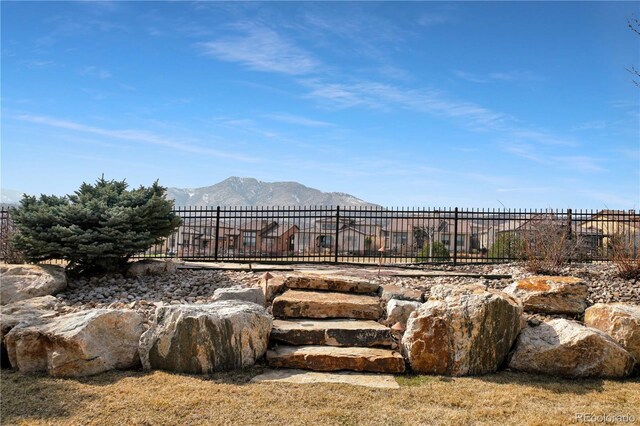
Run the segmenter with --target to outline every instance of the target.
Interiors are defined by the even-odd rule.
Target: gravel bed
[[[215,289],[236,286],[247,287],[256,286],[262,272],[194,269],[179,269],[176,273],[157,276],[126,278],[120,275],[116,275],[71,281],[67,290],[56,295],[59,301],[56,309],[60,314],[93,308],[124,308],[135,309],[149,319],[157,306],[164,304],[204,303],[211,302]],[[353,270],[353,275],[364,276],[381,284],[393,284],[420,290],[428,294],[432,286],[440,284],[483,284],[496,289],[504,288],[515,280],[532,275],[524,270],[523,264],[512,263],[495,265],[463,265],[454,267],[449,265],[439,265],[427,266],[422,270],[499,275],[511,275],[512,279],[493,279],[450,276],[424,277],[378,276],[376,268],[338,267],[348,275]],[[623,302],[640,303],[640,282],[616,278],[614,265],[604,264],[576,264],[565,267],[560,274],[576,276],[585,280],[589,287],[588,305],[600,302]]]
[[[561,270],[560,275],[578,277],[583,279],[589,287],[589,295],[587,301],[589,305],[597,303],[622,302],[640,304],[640,282],[617,277],[615,265],[606,263],[597,264],[574,264],[566,266]],[[428,270],[435,270],[465,273],[478,273],[490,275],[511,275],[512,279],[496,279],[457,277],[437,277],[419,278],[381,277],[380,281],[385,284],[389,283],[422,290],[426,292],[434,285],[441,284],[484,284],[491,288],[502,289],[516,280],[535,275],[526,271],[523,264],[515,263],[510,264],[488,265],[463,265],[455,267],[447,265],[440,266],[436,265]]]
[[[121,275],[114,275],[71,281],[65,291],[56,295],[59,302],[55,309],[61,313],[66,313],[95,308],[127,308],[136,310],[149,318],[157,306],[168,304],[211,303],[215,289],[238,286],[248,287],[257,285],[260,274],[248,272],[209,270],[179,269],[176,273],[153,276],[148,276],[133,278],[126,278]]]

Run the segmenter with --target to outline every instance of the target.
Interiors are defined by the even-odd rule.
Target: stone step
[[[387,349],[356,347],[312,346],[279,346],[267,352],[267,362],[272,367],[297,368],[318,371],[337,371],[344,370],[386,373],[401,373],[405,371],[405,361],[400,353]]]
[[[335,292],[328,292],[288,290],[274,299],[272,310],[273,316],[281,318],[349,318],[373,320],[378,320],[383,314],[378,297]]]
[[[311,290],[328,291],[364,294],[375,293],[379,290],[379,285],[373,282],[359,278],[351,277],[324,276],[320,275],[303,274],[305,275],[288,275],[285,280],[285,287],[292,289],[300,289]]]
[[[390,329],[377,322],[368,320],[338,319],[312,320],[306,319],[294,319],[290,320],[274,320],[270,338],[273,341],[283,342],[290,345],[317,345],[340,346],[391,346],[392,342]]]

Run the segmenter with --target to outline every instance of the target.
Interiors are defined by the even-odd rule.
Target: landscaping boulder
[[[423,295],[421,290],[411,289],[395,285],[381,285],[379,291],[381,300],[384,302],[388,302],[393,299],[417,302],[423,302]]]
[[[421,303],[413,301],[390,299],[387,304],[387,323],[392,325],[399,322],[404,326],[406,326],[407,321],[411,313],[420,307]]]
[[[402,341],[403,350],[414,372],[457,376],[482,374],[495,372],[505,359],[520,330],[521,325],[522,307],[517,300],[501,292],[477,285],[469,286],[433,286],[431,299],[414,311],[409,318]]]
[[[628,352],[602,331],[584,326],[576,321],[561,319],[554,319],[536,326],[529,326],[524,329],[518,338],[508,365],[511,369],[534,373],[578,378],[585,377],[625,377],[633,370],[634,358]]]
[[[229,288],[220,288],[215,290],[212,298],[213,302],[228,300],[235,300],[255,303],[264,306],[265,300],[262,289],[257,287],[253,288],[231,287]]]
[[[584,320],[586,326],[598,329],[604,332],[610,336],[630,353],[636,359],[636,367],[640,367],[640,305],[620,303],[599,303],[588,308],[585,312],[585,316]]]
[[[11,303],[6,305],[0,306],[0,336],[3,337],[15,326],[22,323],[27,323],[31,324],[35,321],[42,320],[44,316],[55,316],[55,306],[58,300],[53,296],[42,296]]]
[[[5,265],[0,265],[0,304],[4,305],[18,301],[41,296],[52,295],[64,290],[67,286],[67,282],[64,270],[62,267],[50,265],[18,265],[9,264]]]
[[[13,328],[17,325],[26,323],[30,325],[38,321],[42,321],[48,316],[55,316],[55,306],[57,299],[53,296],[42,296],[11,303],[0,307],[0,337],[2,338]]]
[[[126,274],[129,277],[135,277],[155,275],[170,274],[176,273],[177,269],[177,264],[170,260],[165,261],[161,260],[143,259],[129,264]]]
[[[13,367],[25,373],[45,371],[56,377],[74,377],[91,375],[113,369],[125,369],[135,367],[140,364],[138,352],[138,341],[144,330],[142,315],[130,310],[95,309],[57,317],[41,324],[28,326],[17,325],[5,337],[10,362]]]
[[[528,312],[550,314],[582,314],[587,307],[588,287],[584,281],[579,278],[574,277],[552,276],[533,276],[515,282],[503,290],[505,292],[521,300],[525,311]]]
[[[39,324],[56,315],[55,306],[57,299],[53,296],[48,296],[36,297],[4,305],[0,307],[0,367],[5,368],[11,367],[4,341],[4,337],[18,324],[27,325],[32,325]]]
[[[202,374],[251,366],[265,354],[272,323],[272,317],[268,315],[263,307],[253,303],[231,300],[199,305],[174,305],[158,307],[155,314],[156,318],[149,330],[143,334],[140,340],[140,354],[144,369],[161,369],[171,371],[196,374]]]

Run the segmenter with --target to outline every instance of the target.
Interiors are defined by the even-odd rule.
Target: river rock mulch
[[[94,308],[129,308],[141,312],[148,320],[158,306],[164,304],[211,303],[215,289],[235,286],[248,287],[257,286],[262,272],[221,270],[191,269],[179,269],[175,274],[129,278],[116,275],[71,281],[65,291],[56,295],[58,302],[55,309],[61,314]],[[511,263],[496,265],[463,265],[459,266],[439,265],[428,266],[420,270],[459,273],[468,273],[494,275],[512,275],[510,279],[496,279],[453,276],[423,277],[389,276],[385,273],[378,275],[378,268],[373,268],[319,266],[315,269],[335,269],[345,274],[364,276],[383,284],[393,284],[421,290],[428,293],[431,287],[438,284],[484,284],[492,288],[501,289],[518,279],[533,275],[525,271],[523,264]],[[574,264],[563,268],[562,275],[571,275],[583,278],[589,287],[588,305],[600,302],[623,302],[640,303],[640,282],[616,278],[614,265],[602,263],[603,264]]]

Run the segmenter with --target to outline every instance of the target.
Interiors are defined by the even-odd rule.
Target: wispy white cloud
[[[517,82],[530,81],[536,81],[543,80],[542,77],[531,71],[519,71],[497,72],[492,72],[484,75],[461,70],[453,70],[454,75],[461,79],[472,82],[481,84],[499,81]]]
[[[225,116],[217,116],[212,119],[217,122],[230,127],[244,127],[253,126],[256,124],[254,120],[250,119],[238,118],[229,117]]]
[[[88,76],[95,77],[101,79],[107,79],[111,77],[112,75],[108,70],[104,69],[94,66],[87,66],[80,71],[80,74],[84,76]]]
[[[594,120],[591,121],[580,123],[572,127],[572,131],[595,130],[602,130],[608,127],[609,123],[604,120]]]
[[[296,75],[300,75],[312,73],[318,69],[320,62],[307,52],[296,46],[274,31],[266,27],[254,24],[240,24],[233,26],[243,34],[242,35],[223,38],[213,41],[197,44],[207,56],[211,56],[224,61],[240,63],[253,70],[265,71]]]
[[[445,23],[449,22],[451,20],[449,16],[443,14],[429,13],[425,13],[420,15],[418,19],[418,24],[424,27],[428,27]]]
[[[253,119],[220,116],[214,117],[214,121],[224,128],[231,130],[235,132],[239,132],[246,135],[247,134],[257,135],[265,138],[283,140],[283,137],[277,132],[259,126],[257,122]]]
[[[464,80],[470,81],[476,83],[486,83],[490,80],[485,77],[482,77],[478,75],[472,73],[459,70],[453,70],[453,73],[458,77]]]
[[[337,9],[333,9],[331,14],[327,14],[327,9],[320,7],[314,8],[309,6],[304,16],[296,23],[286,25],[306,34],[313,44],[322,48],[333,50],[335,54],[342,56],[363,56],[379,60],[383,60],[402,43],[408,33],[406,29],[399,27],[388,19],[380,15],[370,13],[371,8],[355,2],[339,4],[340,13],[336,13]],[[340,41],[336,42],[337,37]]]
[[[122,20],[113,20],[99,16],[95,19],[80,19],[74,14],[61,14],[48,17],[45,22],[49,26],[54,27],[49,33],[35,40],[37,46],[50,46],[55,44],[65,38],[83,36],[98,32],[107,32],[111,33],[118,32],[127,32],[128,28],[122,24]],[[102,15],[102,12],[110,12],[109,8],[91,8],[98,13],[93,15]],[[96,4],[100,4],[104,2],[80,2],[78,3]],[[126,2],[113,2],[119,4],[123,4]]]
[[[552,190],[554,188],[541,186],[539,187],[530,187],[508,188],[502,188],[496,189],[496,192],[505,193],[522,192],[526,193],[531,192],[544,192]]]
[[[509,185],[511,181],[511,178],[500,176],[493,175],[482,173],[465,173],[464,175],[465,177],[474,181],[481,182],[486,184],[497,185]]]
[[[368,84],[347,84],[328,82],[323,81],[319,79],[306,79],[299,82],[310,90],[306,97],[322,102],[326,106],[333,108],[334,107],[340,109],[358,106],[362,106],[370,108],[382,108],[384,105],[379,98],[377,100],[375,94],[367,93],[363,88]]]
[[[617,155],[620,155],[627,159],[635,161],[638,161],[638,164],[640,164],[640,148],[622,148],[618,149],[615,149],[611,151]]]
[[[537,152],[536,148],[530,144],[518,142],[511,142],[502,144],[502,149],[506,152],[519,157],[542,164],[546,164],[547,160]]]
[[[584,156],[559,156],[552,158],[562,167],[566,167],[570,169],[585,172],[602,172],[607,170],[600,164],[601,160],[595,158]]]
[[[310,127],[329,127],[334,125],[328,122],[317,120],[295,115],[281,113],[283,114],[268,114],[263,116],[270,119],[287,123]]]
[[[590,190],[581,190],[580,193],[585,196],[601,203],[604,208],[630,208],[637,209],[640,205],[637,197],[631,197],[614,193],[609,190],[605,191],[589,189]]]
[[[514,125],[508,129],[511,136],[516,139],[522,141],[527,141],[532,143],[550,146],[557,146],[574,147],[578,146],[578,142],[573,139],[565,137],[561,137],[542,131],[529,129],[518,127]]]
[[[57,119],[51,117],[36,115],[24,114],[13,117],[19,120],[47,126],[57,128],[92,134],[108,138],[127,141],[138,142],[170,148],[185,152],[200,154],[246,162],[259,162],[258,159],[237,154],[212,149],[176,141],[144,130],[131,129],[119,130],[106,129],[87,125],[75,122]]]
[[[55,65],[55,62],[50,60],[26,60],[20,62],[30,68],[40,68]]]
[[[489,74],[489,77],[494,80],[511,81],[536,81],[544,79],[532,71],[524,70],[514,70],[516,71],[498,72],[493,72]]]
[[[357,81],[350,83],[342,83],[328,82],[321,79],[303,79],[298,82],[310,90],[305,96],[320,102],[327,107],[341,109],[356,107],[364,107],[373,109],[390,110],[394,108],[400,108],[455,120],[471,130],[481,132],[491,131],[511,140],[508,151],[526,158],[538,161],[531,144],[540,145],[574,147],[579,144],[571,138],[562,137],[543,131],[529,128],[510,115],[492,110],[472,102],[452,98],[437,90],[405,88],[398,86],[369,81]]]
[[[520,142],[509,142],[502,144],[502,149],[506,152],[519,157],[547,166],[551,166],[560,169],[565,169],[585,173],[596,173],[605,172],[608,170],[601,164],[607,160],[601,158],[597,158],[585,156],[567,155],[551,155],[545,150],[541,148],[544,146]],[[546,147],[557,151],[557,147]]]
[[[390,78],[397,80],[408,81],[413,79],[411,74],[405,70],[394,66],[389,64],[385,64],[381,66],[376,70],[380,75],[385,77]]]
[[[484,128],[496,126],[508,119],[507,115],[495,112],[470,102],[453,100],[448,98],[440,92],[432,90],[404,89],[399,87],[371,81],[361,81],[353,83],[328,83],[318,79],[308,79],[300,81],[304,85],[309,87],[310,91],[306,96],[326,103],[331,106],[342,108],[348,108],[356,106],[364,106],[370,108],[387,109],[393,106],[420,112],[429,113],[447,117],[464,119],[468,126],[478,126]]]

